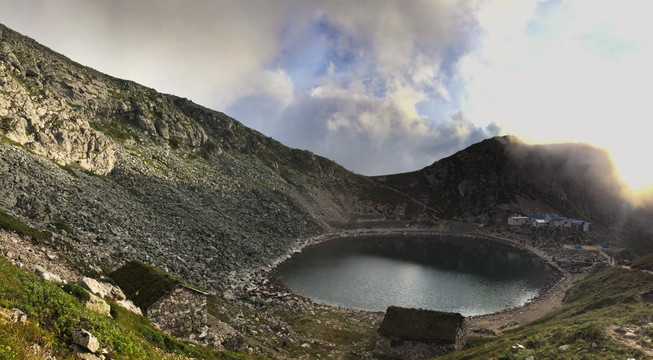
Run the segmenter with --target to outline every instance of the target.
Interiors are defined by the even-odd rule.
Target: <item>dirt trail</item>
[[[583,279],[586,275],[577,275],[567,274],[544,294],[523,306],[498,313],[469,318],[469,327],[471,331],[477,335],[500,335],[505,331],[526,325],[540,319],[555,310],[562,306],[562,301],[567,290],[572,287],[575,283]]]
[[[497,313],[469,318],[469,328],[478,335],[487,336],[500,335],[505,331],[526,325],[535,321],[541,318],[562,306],[562,301],[566,293],[573,285],[587,276],[586,274],[572,274],[557,265],[548,254],[541,250],[527,245],[519,244],[519,239],[510,239],[498,236],[488,236],[490,238],[520,246],[545,261],[551,266],[560,272],[561,278],[552,286],[539,295],[537,298],[523,306]]]

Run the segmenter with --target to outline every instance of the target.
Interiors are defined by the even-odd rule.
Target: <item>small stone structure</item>
[[[207,321],[207,293],[198,290],[182,284],[177,284],[170,292],[160,298],[153,304],[146,309],[146,315],[151,321],[155,323],[162,329],[168,331],[172,334],[178,336],[182,336],[189,335],[193,330],[200,329]]]
[[[431,358],[460,350],[465,345],[467,338],[467,323],[465,317],[458,313],[452,313],[418,309],[403,308],[390,305],[387,310],[384,318],[378,331],[380,335],[377,341],[376,351],[381,354],[406,360],[418,360]]]
[[[111,278],[119,285],[129,299],[142,309],[143,314],[162,330],[174,336],[181,337],[186,337],[206,324],[207,318],[207,293],[194,288],[186,284],[162,270],[135,260],[127,263],[110,274]]]

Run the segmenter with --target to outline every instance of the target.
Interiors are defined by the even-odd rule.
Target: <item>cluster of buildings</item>
[[[584,221],[565,218],[554,214],[532,214],[528,216],[512,216],[508,218],[508,225],[518,226],[529,225],[535,227],[542,227],[551,226],[563,228],[569,228],[583,232],[587,232],[591,230],[591,223]]]

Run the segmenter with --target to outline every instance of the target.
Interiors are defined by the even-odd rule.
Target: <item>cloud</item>
[[[79,62],[115,76],[130,79],[162,91],[186,97],[206,106],[229,113],[246,124],[291,146],[305,148],[338,161],[355,171],[371,174],[415,170],[485,137],[500,134],[499,119],[486,120],[478,126],[475,109],[467,110],[460,105],[467,95],[461,83],[469,79],[461,75],[460,61],[479,47],[478,38],[484,24],[480,16],[484,1],[474,0],[417,1],[381,0],[344,1],[254,0],[247,1],[201,0],[190,2],[175,0],[139,1],[62,0],[58,2],[31,0],[12,2],[0,0],[0,21],[69,56]]]
[[[495,123],[483,128],[475,125],[460,112],[436,124],[416,113],[414,104],[422,96],[411,92],[390,94],[382,98],[372,96],[358,83],[353,83],[349,87],[341,88],[334,85],[319,87],[301,96],[268,124],[275,137],[298,148],[306,148],[335,160],[346,167],[368,175],[375,175],[411,171],[421,168],[464,147],[489,137],[498,135],[503,131]]]
[[[240,98],[262,92],[270,94],[283,80],[283,70],[266,66],[276,56],[281,45],[280,34],[290,1],[275,1],[253,0],[244,2],[199,0],[191,2],[171,0],[143,1],[117,0],[109,2],[93,0],[89,1],[65,0],[55,2],[28,0],[19,2],[0,2],[0,6],[8,16],[0,16],[0,21],[13,28],[28,35],[83,64],[118,77],[131,79],[161,91],[188,97],[207,106],[222,109]],[[283,87],[280,101],[286,101]]]
[[[653,112],[646,99],[653,75],[648,64],[653,63],[653,26],[642,3],[637,1],[615,2],[581,0],[577,1],[533,1],[489,2],[479,9],[479,25],[483,30],[479,45],[466,54],[459,63],[459,72],[464,81],[465,95],[461,108],[480,126],[493,122],[500,123],[509,132],[534,142],[587,142],[610,150],[622,177],[633,186],[637,187],[652,183],[653,169],[641,166],[639,154],[651,152],[649,134],[643,127],[642,119],[653,117]]]
[[[235,103],[228,111],[256,126],[264,132],[292,146],[308,149],[333,159],[357,172],[373,174],[414,170],[486,137],[500,134],[500,128],[494,124],[478,127],[460,113],[457,102],[461,95],[455,81],[456,61],[470,48],[477,29],[474,16],[475,5],[472,1],[440,2],[359,1],[355,2],[331,1],[317,4],[305,12],[308,18],[287,29],[285,48],[273,64],[288,70],[295,90],[292,103],[282,106],[264,96]],[[298,64],[297,57],[306,60]]]

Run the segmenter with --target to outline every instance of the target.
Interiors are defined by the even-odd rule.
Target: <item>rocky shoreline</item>
[[[231,349],[261,355],[275,353],[276,358],[310,358],[315,354],[333,354],[336,358],[345,353],[356,353],[359,358],[374,358],[374,347],[371,341],[376,338],[376,331],[385,313],[322,304],[292,292],[275,275],[275,267],[270,266],[250,273],[245,277],[230,284],[224,292],[216,296],[216,308],[220,319],[216,324],[226,323],[242,341],[238,341]],[[560,306],[566,290],[589,273],[590,267],[569,271],[556,263],[574,261],[587,262],[576,257],[585,254],[570,250],[568,256],[560,255],[559,249],[544,250],[521,245],[518,240],[501,238],[495,234],[483,233],[455,233],[455,235],[482,239],[503,244],[538,257],[559,271],[535,297],[522,306],[486,315],[469,317],[470,336],[485,337],[499,336],[504,331],[525,325],[543,317]],[[58,255],[46,249],[34,248],[28,239],[4,233],[0,242],[6,251],[5,256],[20,259],[27,265],[42,265],[65,278],[78,275],[60,262]],[[297,246],[288,251],[286,255],[273,263],[277,265],[297,252],[325,241],[350,237],[371,236],[421,236],[450,235],[452,232],[419,228],[384,228],[336,231],[298,241]],[[354,344],[326,341],[332,333],[337,333],[347,330],[345,337],[362,332],[367,335]],[[306,324],[313,326],[307,333]]]
[[[469,317],[470,329],[476,336],[497,336],[506,330],[525,325],[542,317],[560,306],[565,293],[572,285],[581,280],[590,272],[591,266],[587,266],[578,271],[569,271],[559,265],[578,261],[576,251],[567,256],[554,248],[541,249],[531,246],[520,244],[518,238],[510,239],[486,232],[473,232],[463,233],[421,228],[364,228],[335,231],[302,240],[284,256],[274,261],[273,265],[250,273],[245,281],[239,285],[232,286],[232,288],[245,290],[239,295],[241,299],[249,298],[266,300],[270,298],[283,303],[301,304],[298,308],[304,309],[316,307],[329,307],[356,315],[363,311],[381,319],[384,313],[322,304],[295,293],[285,285],[275,274],[275,268],[290,257],[306,248],[327,241],[346,238],[396,235],[407,236],[454,236],[472,238],[484,241],[493,241],[540,259],[556,271],[554,276],[550,277],[537,295],[521,306],[509,308],[493,313]]]

